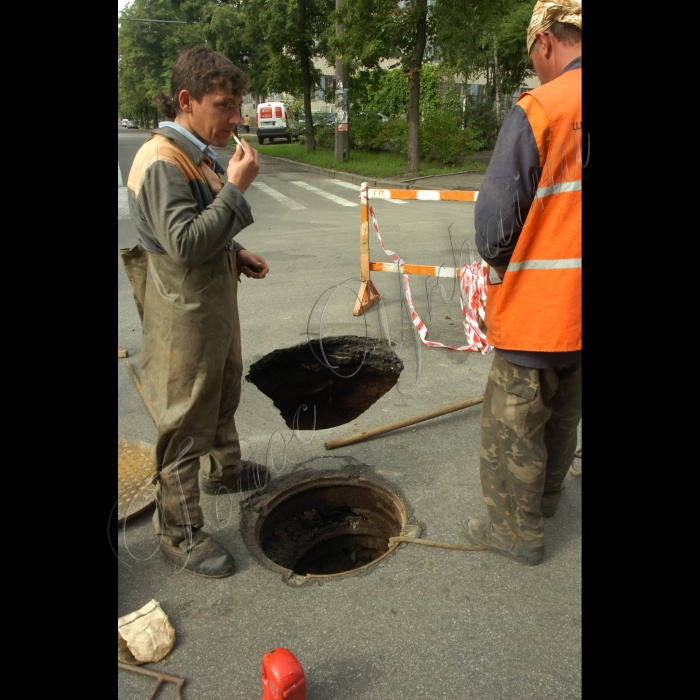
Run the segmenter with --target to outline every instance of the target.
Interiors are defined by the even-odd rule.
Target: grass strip
[[[459,166],[448,166],[440,164],[422,162],[419,171],[407,173],[405,156],[384,152],[372,152],[352,149],[348,162],[335,162],[334,157],[334,150],[317,146],[315,151],[309,152],[305,144],[277,142],[261,146],[256,144],[258,138],[252,134],[241,136],[254,144],[256,149],[262,154],[284,158],[324,168],[363,175],[376,178],[412,178],[431,175],[437,175],[461,172],[468,170],[486,170],[487,164],[479,162],[466,162]],[[229,145],[235,148],[235,144],[231,138]]]

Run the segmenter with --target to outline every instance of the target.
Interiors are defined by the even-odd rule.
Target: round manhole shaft
[[[406,523],[406,511],[400,500],[386,488],[361,479],[349,484],[346,480],[313,479],[296,486],[272,499],[258,521],[256,529],[256,539],[264,555],[278,566],[302,576],[307,575],[325,576],[343,573],[364,567],[381,558],[390,551],[389,538],[400,535]]]

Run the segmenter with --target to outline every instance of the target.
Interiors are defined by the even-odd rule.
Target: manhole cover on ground
[[[310,430],[314,427],[314,406],[316,430],[326,429],[348,423],[364,412],[396,384],[403,368],[402,360],[381,340],[356,336],[336,336],[304,343],[294,347],[274,351],[251,365],[246,379],[271,399],[280,412],[288,427]],[[293,424],[295,414],[298,414],[298,427]],[[299,410],[305,404],[308,410]]]
[[[337,472],[301,471],[279,480],[273,480],[264,491],[252,497],[249,508],[242,509],[242,531],[245,543],[254,555],[270,568],[280,571],[287,578],[336,576],[369,567],[395,549],[396,545],[389,547],[389,538],[406,534],[416,526],[409,526],[407,509],[403,501],[392,489],[370,477],[369,470],[360,464]]]
[[[154,504],[155,498],[154,493],[155,487],[151,485],[151,478],[155,472],[154,461],[154,446],[142,441],[119,439],[118,444],[118,524],[143,512]]]

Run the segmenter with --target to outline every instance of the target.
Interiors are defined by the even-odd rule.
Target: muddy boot
[[[536,566],[542,561],[544,553],[544,546],[530,547],[517,546],[507,541],[496,533],[490,520],[482,519],[471,519],[461,526],[461,530],[464,537],[469,541],[514,560],[519,563],[529,566]]]
[[[235,562],[233,556],[221,545],[202,530],[194,530],[191,538],[186,539],[178,545],[171,545],[161,542],[160,551],[165,561],[173,567],[177,573],[183,570],[203,577],[216,578],[223,578],[232,575],[235,569]]]

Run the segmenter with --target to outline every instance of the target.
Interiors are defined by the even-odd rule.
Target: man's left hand
[[[247,250],[242,249],[237,252],[237,263],[240,270],[245,276],[255,279],[263,279],[270,270],[265,260],[259,255],[254,254]]]

